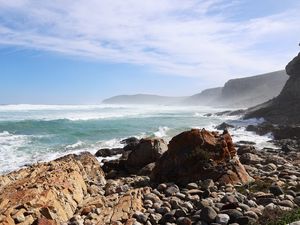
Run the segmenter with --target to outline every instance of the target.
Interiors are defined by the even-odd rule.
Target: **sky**
[[[206,88],[221,86],[229,79],[265,73],[284,69],[285,65],[298,53],[300,38],[300,0],[142,0],[8,0],[0,0],[0,104],[98,104],[103,99],[114,95],[142,93],[172,96],[185,96],[197,93]]]

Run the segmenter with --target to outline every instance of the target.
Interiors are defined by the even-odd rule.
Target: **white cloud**
[[[207,80],[220,79],[225,80],[234,75],[246,75],[275,70],[283,67],[295,51],[291,51],[291,46],[296,47],[296,42],[300,34],[300,29],[298,25],[300,21],[298,10],[293,9],[277,14],[249,20],[234,20],[226,17],[232,5],[239,3],[234,1],[230,5],[224,0],[142,0],[76,0],[55,1],[13,0],[8,1],[0,0],[0,45],[12,45],[57,52],[64,54],[91,58],[96,60],[145,65],[163,73],[185,76],[198,76]]]

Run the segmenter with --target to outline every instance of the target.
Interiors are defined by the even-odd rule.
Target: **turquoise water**
[[[5,173],[31,163],[50,160],[69,153],[77,153],[83,151],[88,151],[95,153],[98,149],[103,148],[121,147],[120,140],[132,136],[139,137],[154,136],[164,138],[167,142],[173,136],[185,130],[192,128],[202,128],[213,129],[215,125],[219,124],[225,120],[229,120],[233,123],[240,124],[241,122],[238,118],[230,117],[208,117],[204,114],[225,110],[198,106],[194,107],[162,106],[122,106],[100,105],[87,106],[87,105],[72,106],[22,105],[9,105],[5,106],[0,106],[0,173]],[[231,132],[236,133],[236,139],[251,139],[255,138],[251,133],[246,134],[240,129],[236,129]]]

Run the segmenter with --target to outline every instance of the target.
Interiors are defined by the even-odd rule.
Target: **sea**
[[[67,154],[88,151],[93,154],[98,150],[102,148],[114,148],[124,146],[119,142],[125,138],[132,137],[142,138],[145,137],[156,137],[163,138],[167,143],[174,136],[183,131],[193,128],[203,128],[214,131],[216,126],[225,121],[236,126],[229,130],[232,135],[235,142],[242,141],[252,141],[256,143],[257,148],[261,149],[264,147],[275,147],[269,142],[272,138],[272,135],[259,136],[251,132],[244,131],[247,124],[256,124],[262,122],[261,120],[243,120],[237,116],[229,116],[225,115],[219,116],[214,115],[214,113],[227,110],[226,108],[216,108],[200,106],[136,105],[110,105],[101,104],[97,105],[0,105],[0,174],[4,174],[31,164],[39,162],[49,161]],[[103,159],[99,157],[99,162]]]

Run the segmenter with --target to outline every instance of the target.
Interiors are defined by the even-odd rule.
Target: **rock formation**
[[[118,171],[122,173],[127,172],[132,173],[136,173],[148,165],[148,168],[152,166],[148,164],[155,163],[159,159],[168,148],[163,139],[159,138],[144,138],[135,143],[130,142],[123,148],[124,150],[122,157],[119,159],[105,162],[103,167],[104,171],[108,173],[113,170]]]
[[[246,184],[252,180],[240,162],[236,154],[236,150],[233,144],[230,134],[225,131],[221,136],[216,132],[210,132],[205,130],[194,129],[184,132],[176,136],[170,141],[168,150],[160,159],[156,164],[152,174],[152,178],[157,181],[171,181],[179,183],[185,183],[199,180],[212,179],[215,181],[234,184],[239,183]]]
[[[142,196],[150,191],[148,188],[127,189],[119,189],[124,193],[119,195],[113,194],[105,196],[103,189],[106,182],[103,172],[97,159],[89,153],[84,153],[78,156],[74,155],[69,155],[47,163],[37,164],[6,175],[0,176],[0,224],[7,225],[15,225],[13,224],[28,225],[34,224],[43,225],[58,225],[69,221],[70,225],[75,218],[73,217],[75,213],[83,216],[95,211],[96,208],[98,213],[93,215],[93,221],[97,221],[99,225],[108,224],[112,224],[116,221],[126,221],[131,218],[135,211],[143,211],[142,202]]]
[[[40,164],[11,173],[7,176],[0,176],[0,206],[1,224],[14,224],[22,222],[24,224],[31,224],[39,218],[44,218],[57,223],[59,222],[66,221],[72,217],[77,207],[83,200],[88,191],[88,187],[87,183],[91,182],[96,185],[104,185],[105,181],[104,174],[97,160],[90,153],[86,153],[79,156],[73,155],[69,155],[48,163]]]
[[[274,99],[267,102],[258,106],[249,109],[245,117],[246,118],[254,118],[254,117],[258,118],[262,117],[271,123],[293,125],[300,125],[300,64],[300,52],[286,67],[286,72],[289,76],[289,78],[282,90],[279,96]]]

